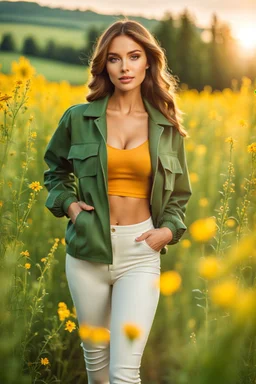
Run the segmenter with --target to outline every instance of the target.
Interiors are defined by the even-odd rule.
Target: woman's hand
[[[94,208],[93,206],[89,205],[82,201],[77,201],[79,202],[74,202],[69,205],[68,210],[68,215],[73,223],[74,225],[77,215],[83,210],[93,210]]]
[[[139,241],[146,240],[149,246],[158,252],[167,244],[172,240],[173,236],[173,234],[171,230],[167,227],[164,227],[160,228],[156,228],[145,232],[134,240]]]

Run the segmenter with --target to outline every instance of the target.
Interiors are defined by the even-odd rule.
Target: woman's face
[[[146,54],[144,48],[140,45],[136,43],[133,39],[125,35],[121,35],[114,38],[110,44],[107,56],[107,60],[106,69],[109,75],[111,81],[115,87],[123,91],[127,91],[135,88],[141,85],[146,75],[146,69],[148,66]],[[131,81],[123,82],[119,79],[123,76],[133,77]]]

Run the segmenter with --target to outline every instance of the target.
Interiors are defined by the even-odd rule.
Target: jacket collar
[[[89,103],[89,105],[86,109],[83,114],[83,116],[90,116],[99,117],[105,114],[108,103],[108,101],[110,96],[109,94],[103,98],[95,100]],[[159,124],[173,126],[173,124],[167,120],[165,116],[158,110],[152,106],[146,98],[142,96],[143,101],[148,114],[151,119],[157,124]]]

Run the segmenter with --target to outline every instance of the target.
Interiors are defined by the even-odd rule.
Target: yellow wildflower
[[[135,339],[139,338],[142,332],[141,328],[140,328],[135,324],[129,323],[127,323],[123,325],[123,330],[127,338],[131,341],[135,340]]]
[[[31,136],[30,134],[31,138],[33,138],[33,139],[37,137],[37,133],[35,132],[31,132]]]
[[[67,308],[66,310],[58,309],[58,312],[60,321],[63,321],[64,319],[69,317],[70,316],[70,312]]]
[[[92,327],[87,324],[83,323],[85,324],[81,324],[78,331],[79,333],[79,335],[82,340],[89,339],[90,337],[91,332],[92,328]]]
[[[63,321],[70,316],[70,311],[67,309],[59,308],[57,312],[58,312],[60,322],[61,321]]]
[[[184,248],[190,248],[191,246],[191,241],[188,239],[185,239],[181,240],[181,246]]]
[[[232,307],[233,303],[237,300],[238,292],[238,288],[237,284],[232,278],[228,280],[211,287],[210,292],[210,296],[214,304],[221,307],[226,308]]]
[[[246,76],[242,76],[242,86],[247,87],[249,87],[251,85],[252,81],[249,77]]]
[[[12,65],[12,73],[16,75],[18,77],[22,79],[26,79],[30,78],[35,74],[35,70],[31,65],[28,59],[27,60],[24,56],[20,56],[18,64],[17,62],[13,62]]]
[[[177,291],[180,288],[181,284],[181,277],[179,273],[175,271],[167,271],[160,274],[156,281],[156,284],[160,289],[161,294],[166,295],[170,295]]]
[[[0,207],[4,206],[3,205],[3,201],[0,201]]]
[[[37,192],[41,190],[42,189],[44,188],[40,185],[40,182],[34,181],[36,182],[31,182],[33,183],[29,184],[29,188],[30,188],[35,191]]]
[[[247,123],[246,120],[242,119],[239,121],[239,124],[242,125],[240,126],[244,128],[247,127]]]
[[[213,279],[217,277],[220,271],[221,266],[220,262],[216,257],[212,256],[207,256],[209,257],[203,258],[199,261],[199,273],[203,278],[208,279]]]
[[[256,306],[255,304],[256,294],[254,290],[249,289],[244,291],[240,292],[233,306],[233,310],[235,314],[236,318],[236,320],[241,321],[244,323],[247,319],[250,319],[255,318],[256,312]]]
[[[205,145],[201,144],[202,145],[198,145],[196,148],[196,151],[198,155],[204,155],[207,151],[207,149]]]
[[[110,338],[110,332],[107,328],[101,327],[92,327],[91,329],[90,336],[90,340],[94,343],[99,343],[109,342]]]
[[[67,330],[71,333],[75,328],[76,330],[76,324],[72,321],[68,320],[66,323],[65,331],[66,330]]]
[[[29,254],[28,250],[20,252],[20,254],[26,257],[29,257],[30,256],[30,252]]]
[[[45,258],[41,258],[41,262],[46,263],[47,259],[48,258],[43,257]]]
[[[215,218],[211,217],[207,217],[209,218],[199,219],[197,220],[191,224],[189,230],[194,240],[200,242],[206,242],[212,238],[215,234],[217,229],[216,224]]]
[[[189,153],[190,152],[194,151],[195,147],[195,144],[192,142],[188,142],[186,146],[186,149]]]
[[[67,309],[67,305],[63,302],[59,302],[58,305],[58,307],[63,309]]]
[[[30,269],[31,265],[30,263],[25,263],[25,269]]]
[[[225,142],[227,142],[233,145],[234,143],[234,139],[231,137],[227,137],[225,140]]]
[[[66,238],[62,238],[60,242],[61,242],[62,245],[65,245],[66,244],[65,239]]]
[[[71,316],[75,318],[77,318],[76,308],[74,307],[73,306]]]
[[[256,153],[256,142],[253,142],[253,143],[247,146],[247,149],[249,153]]]
[[[194,183],[198,182],[198,178],[199,180],[197,173],[193,172],[191,173],[190,174],[190,179],[192,183]]]
[[[236,225],[236,221],[234,219],[230,218],[225,222],[225,223],[227,227],[232,228]]]
[[[49,363],[49,362],[48,358],[41,358],[41,364],[44,365],[48,365]]]
[[[59,302],[58,306],[58,310],[57,311],[59,316],[59,320],[62,321],[63,321],[70,316],[70,312],[67,308],[67,305],[63,302]]]
[[[13,97],[11,96],[10,96],[6,94],[4,96],[0,96],[0,102],[5,101],[6,101],[11,98]]]
[[[204,207],[208,206],[209,203],[207,198],[200,198],[199,201],[199,206]]]

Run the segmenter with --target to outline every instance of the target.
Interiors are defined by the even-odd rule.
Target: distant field
[[[42,59],[26,55],[32,65],[36,70],[37,74],[41,74],[45,76],[46,79],[50,81],[54,81],[58,82],[64,80],[68,81],[71,85],[80,85],[84,84],[87,80],[86,69],[87,67],[65,64],[51,60]],[[8,53],[0,52],[0,62],[2,66],[1,72],[8,74],[11,72],[11,63],[14,61],[18,61],[21,55],[17,53]]]
[[[17,49],[21,50],[23,42],[26,37],[32,36],[36,39],[38,44],[40,48],[45,48],[48,40],[52,39],[56,44],[65,45],[69,45],[75,48],[81,48],[87,44],[87,34],[86,32],[89,26],[88,23],[85,24],[84,31],[82,30],[73,29],[56,27],[48,27],[38,26],[30,24],[20,24],[4,23],[0,23],[0,37],[1,41],[4,33],[11,33],[15,40]]]

